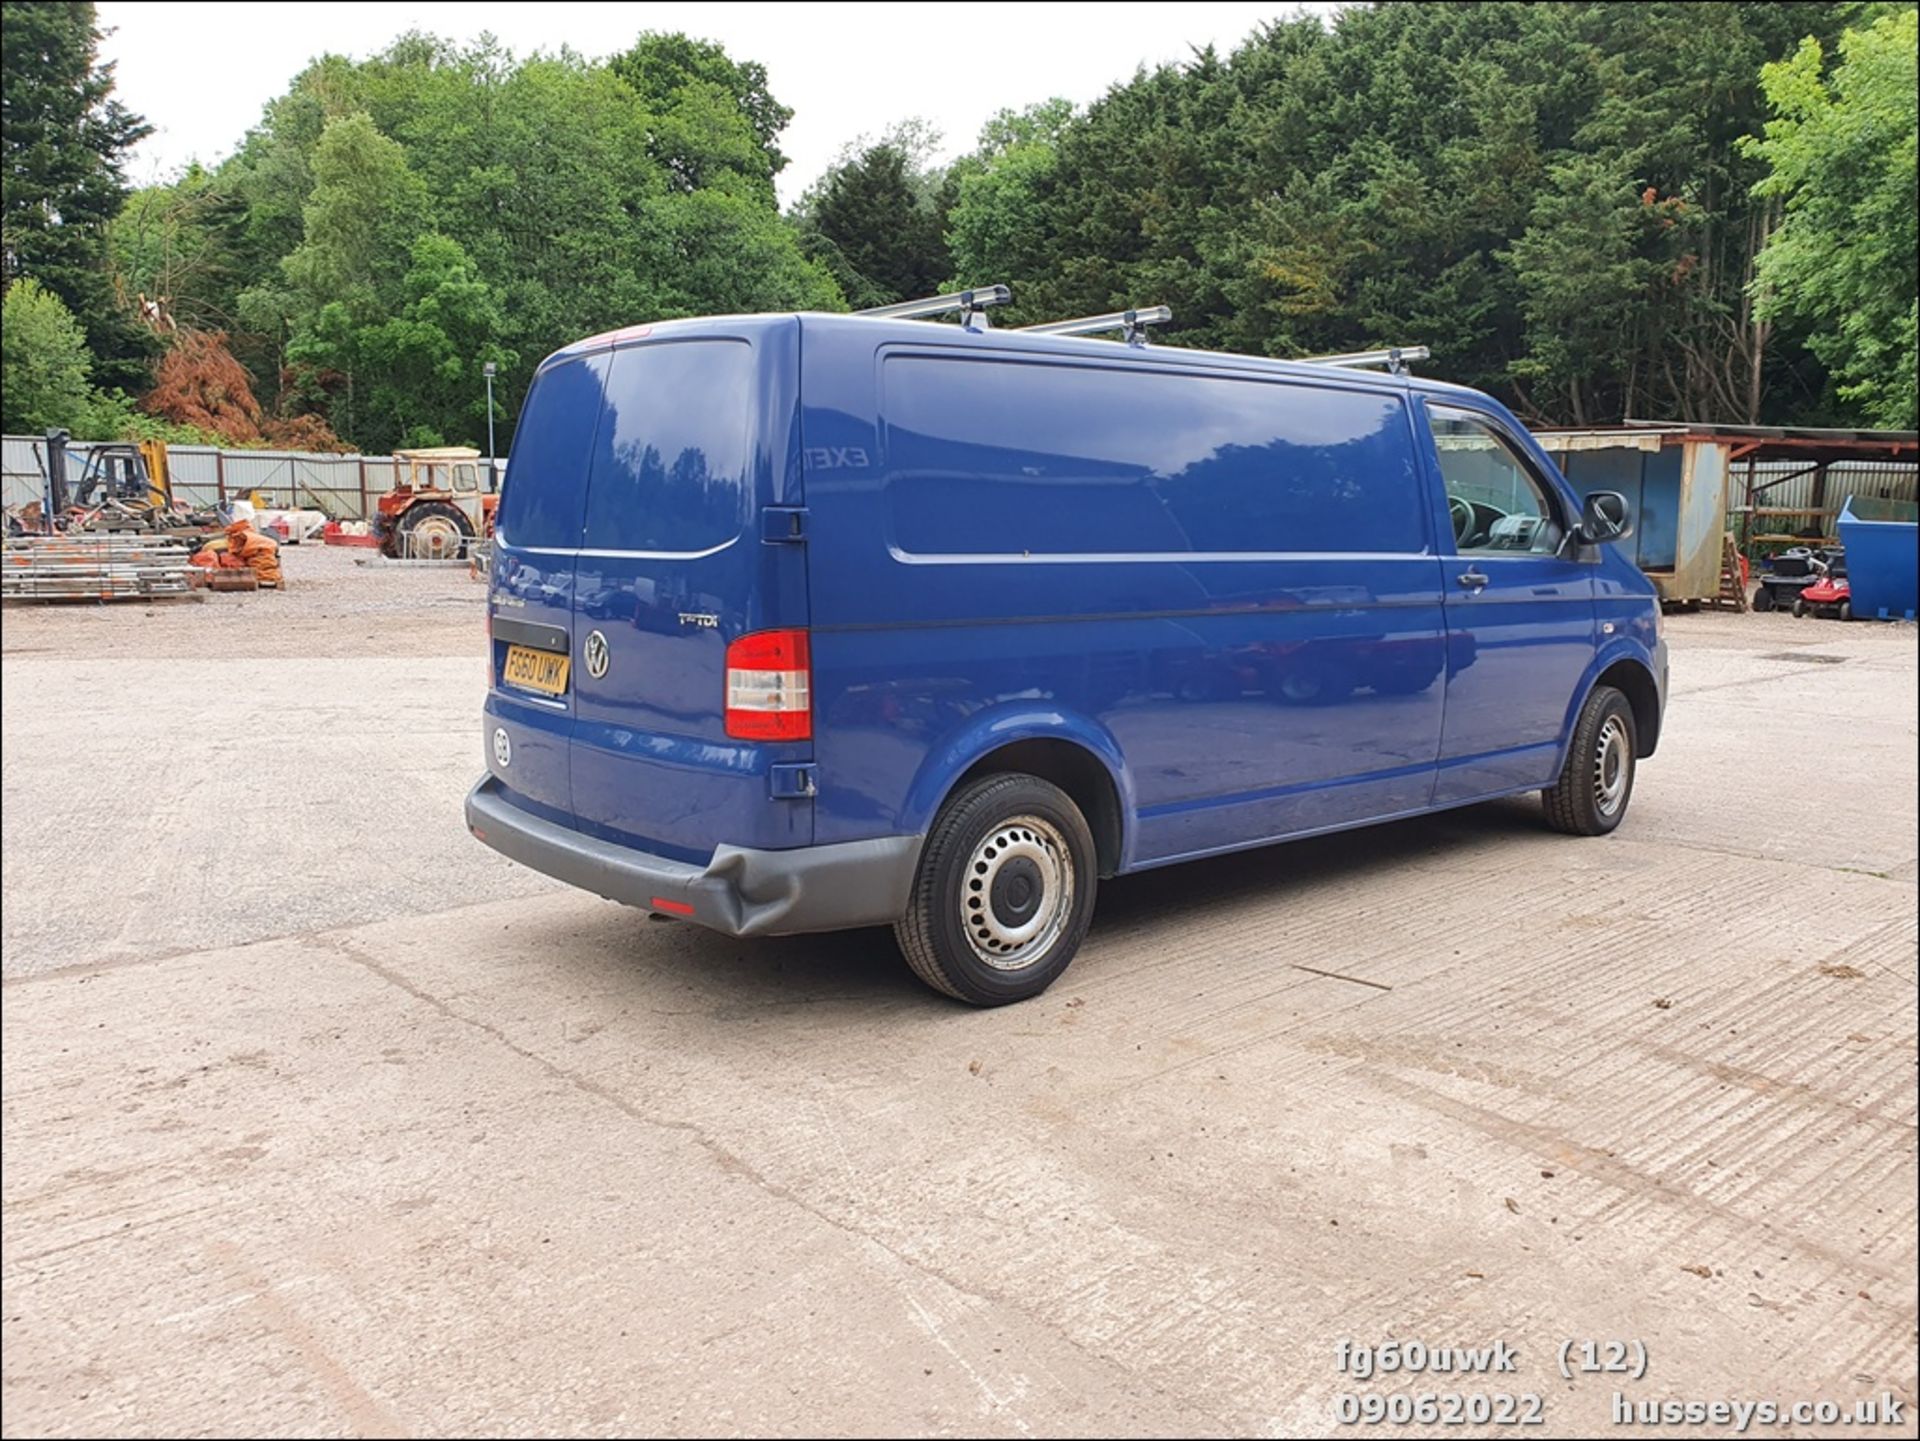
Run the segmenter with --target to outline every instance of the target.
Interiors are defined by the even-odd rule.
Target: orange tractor
[[[499,496],[485,483],[486,467],[479,451],[465,446],[395,451],[396,486],[378,499],[374,528],[383,554],[396,559],[453,560],[467,557],[477,541],[491,538]]]

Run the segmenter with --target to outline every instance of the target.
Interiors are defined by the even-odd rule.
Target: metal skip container
[[[1914,619],[1920,598],[1920,506],[1910,502],[1851,495],[1846,502],[1836,524],[1845,553],[1852,614],[1857,618]]]

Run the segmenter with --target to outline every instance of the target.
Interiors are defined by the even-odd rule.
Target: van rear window
[[[707,339],[635,346],[615,351],[606,385],[606,406],[593,447],[584,529],[585,548],[682,552],[705,550],[739,535],[750,518],[751,492],[749,434],[754,373],[752,348],[744,341]]]
[[[503,542],[514,546],[569,549],[579,547],[586,486],[587,461],[600,412],[605,353],[568,360],[540,373],[531,387],[516,425],[496,524]]]
[[[1103,366],[969,361],[902,355],[888,361],[883,382],[894,543],[920,554],[998,554],[1364,552],[1421,553],[1427,546],[1426,505],[1401,398],[1376,392]]]

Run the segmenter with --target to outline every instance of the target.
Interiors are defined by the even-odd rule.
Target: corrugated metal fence
[[[1835,519],[1849,496],[1915,501],[1919,497],[1916,478],[1920,472],[1912,462],[1834,461],[1825,468],[1824,478],[1817,468],[1805,461],[1789,460],[1748,464],[1742,460],[1732,463],[1728,489],[1728,528],[1738,534],[1797,534],[1811,527],[1830,537],[1836,534]],[[1747,508],[1750,482],[1753,494],[1751,512]]]
[[[336,519],[368,519],[373,502],[396,482],[396,463],[391,456],[342,455],[170,445],[168,449],[169,472],[176,498],[197,506],[215,504],[226,496],[258,490],[266,493],[276,506],[319,509]],[[31,437],[4,436],[4,504],[20,505],[41,497],[43,482],[41,462],[45,441]],[[80,465],[77,459],[69,463],[69,476],[79,478]],[[69,450],[80,451],[90,442],[69,441]]]

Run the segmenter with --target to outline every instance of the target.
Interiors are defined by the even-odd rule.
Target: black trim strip
[[[570,653],[570,637],[565,629],[550,625],[517,620],[501,616],[495,613],[490,621],[493,638],[565,655]]]

